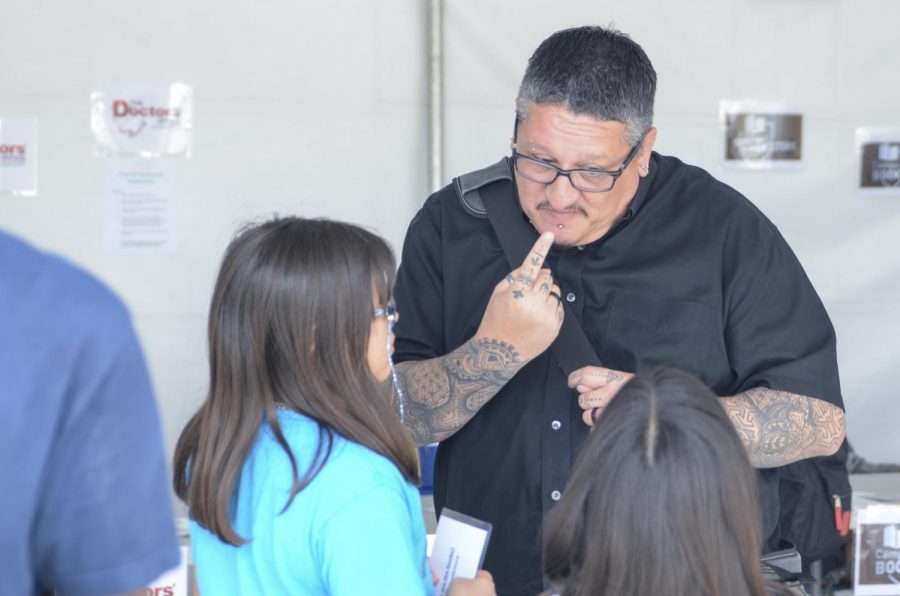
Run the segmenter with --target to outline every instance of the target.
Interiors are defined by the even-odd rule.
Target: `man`
[[[539,531],[542,517],[560,497],[576,452],[593,419],[637,369],[665,362],[695,373],[718,394],[757,468],[769,468],[836,451],[844,437],[844,417],[836,367],[834,332],[825,310],[792,252],[773,225],[744,197],[699,169],[652,151],[657,132],[652,123],[656,75],[644,51],[624,34],[595,26],[560,31],[543,42],[530,60],[517,97],[517,118],[511,158],[460,179],[431,196],[412,222],[405,243],[396,292],[399,312],[396,346],[399,373],[407,395],[406,420],[420,444],[441,440],[435,467],[435,503],[492,522],[493,530],[485,567],[493,573],[499,594],[534,594],[541,590]],[[479,197],[489,192],[515,202],[540,238],[522,266],[512,272]],[[580,368],[566,377],[548,347],[559,327],[550,323],[558,301],[541,267],[548,267],[570,314],[577,319],[604,366]],[[777,501],[777,476],[768,475],[765,499]]]
[[[108,289],[92,277],[59,258],[39,252],[23,242],[0,232],[0,376],[3,388],[0,397],[0,562],[3,594],[110,594],[134,591],[142,595],[149,582],[178,563],[179,556],[156,406],[144,360],[125,307]]]

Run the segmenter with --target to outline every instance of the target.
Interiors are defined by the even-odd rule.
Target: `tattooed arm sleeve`
[[[400,384],[406,396],[405,424],[409,427],[418,446],[443,440],[456,432],[526,364],[511,344],[489,338],[473,338],[454,351],[444,356],[427,360],[401,363],[396,366]]]
[[[806,458],[833,454],[843,441],[845,432],[845,415],[841,408],[822,400],[792,393],[764,388],[754,388],[732,397],[727,397],[720,400],[747,450],[751,463],[759,469],[785,465]]]

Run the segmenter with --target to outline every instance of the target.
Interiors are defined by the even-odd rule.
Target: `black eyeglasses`
[[[396,307],[393,301],[390,301],[385,307],[373,310],[373,317],[376,318],[385,317],[389,325],[393,325],[398,320],[398,315]]]
[[[643,137],[632,148],[619,170],[611,171],[589,168],[562,169],[548,162],[518,153],[514,144],[512,158],[516,172],[531,181],[547,185],[551,184],[561,175],[567,177],[574,188],[584,192],[607,192],[611,190],[617,180],[637,154],[643,140]]]

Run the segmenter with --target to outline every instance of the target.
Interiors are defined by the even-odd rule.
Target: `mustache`
[[[571,207],[561,211],[553,208],[548,201],[541,201],[536,207],[536,211],[545,210],[554,211],[558,213],[574,213],[579,214],[583,216],[587,216],[587,212],[582,208],[577,206]]]

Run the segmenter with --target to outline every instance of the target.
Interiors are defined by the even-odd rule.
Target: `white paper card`
[[[4,193],[23,196],[35,196],[37,187],[37,120],[33,118],[1,118],[0,123],[0,193]]]
[[[431,571],[439,579],[435,589],[435,596],[444,596],[454,578],[458,577],[472,579],[480,568],[486,552],[492,525],[446,508],[444,508],[438,522],[430,560]]]
[[[190,157],[192,144],[192,87],[181,83],[163,84],[106,82],[100,84],[91,96],[91,126],[93,134],[95,154],[102,156],[131,156],[148,157],[179,156]]]
[[[189,550],[188,546],[180,546],[181,558],[179,565],[171,570],[166,572],[149,584],[144,593],[148,596],[187,596],[188,592],[188,572]]]
[[[175,197],[174,164],[168,160],[107,160],[106,185],[106,217],[104,235],[104,247],[107,252],[122,254],[165,254],[174,252],[176,247]]]

